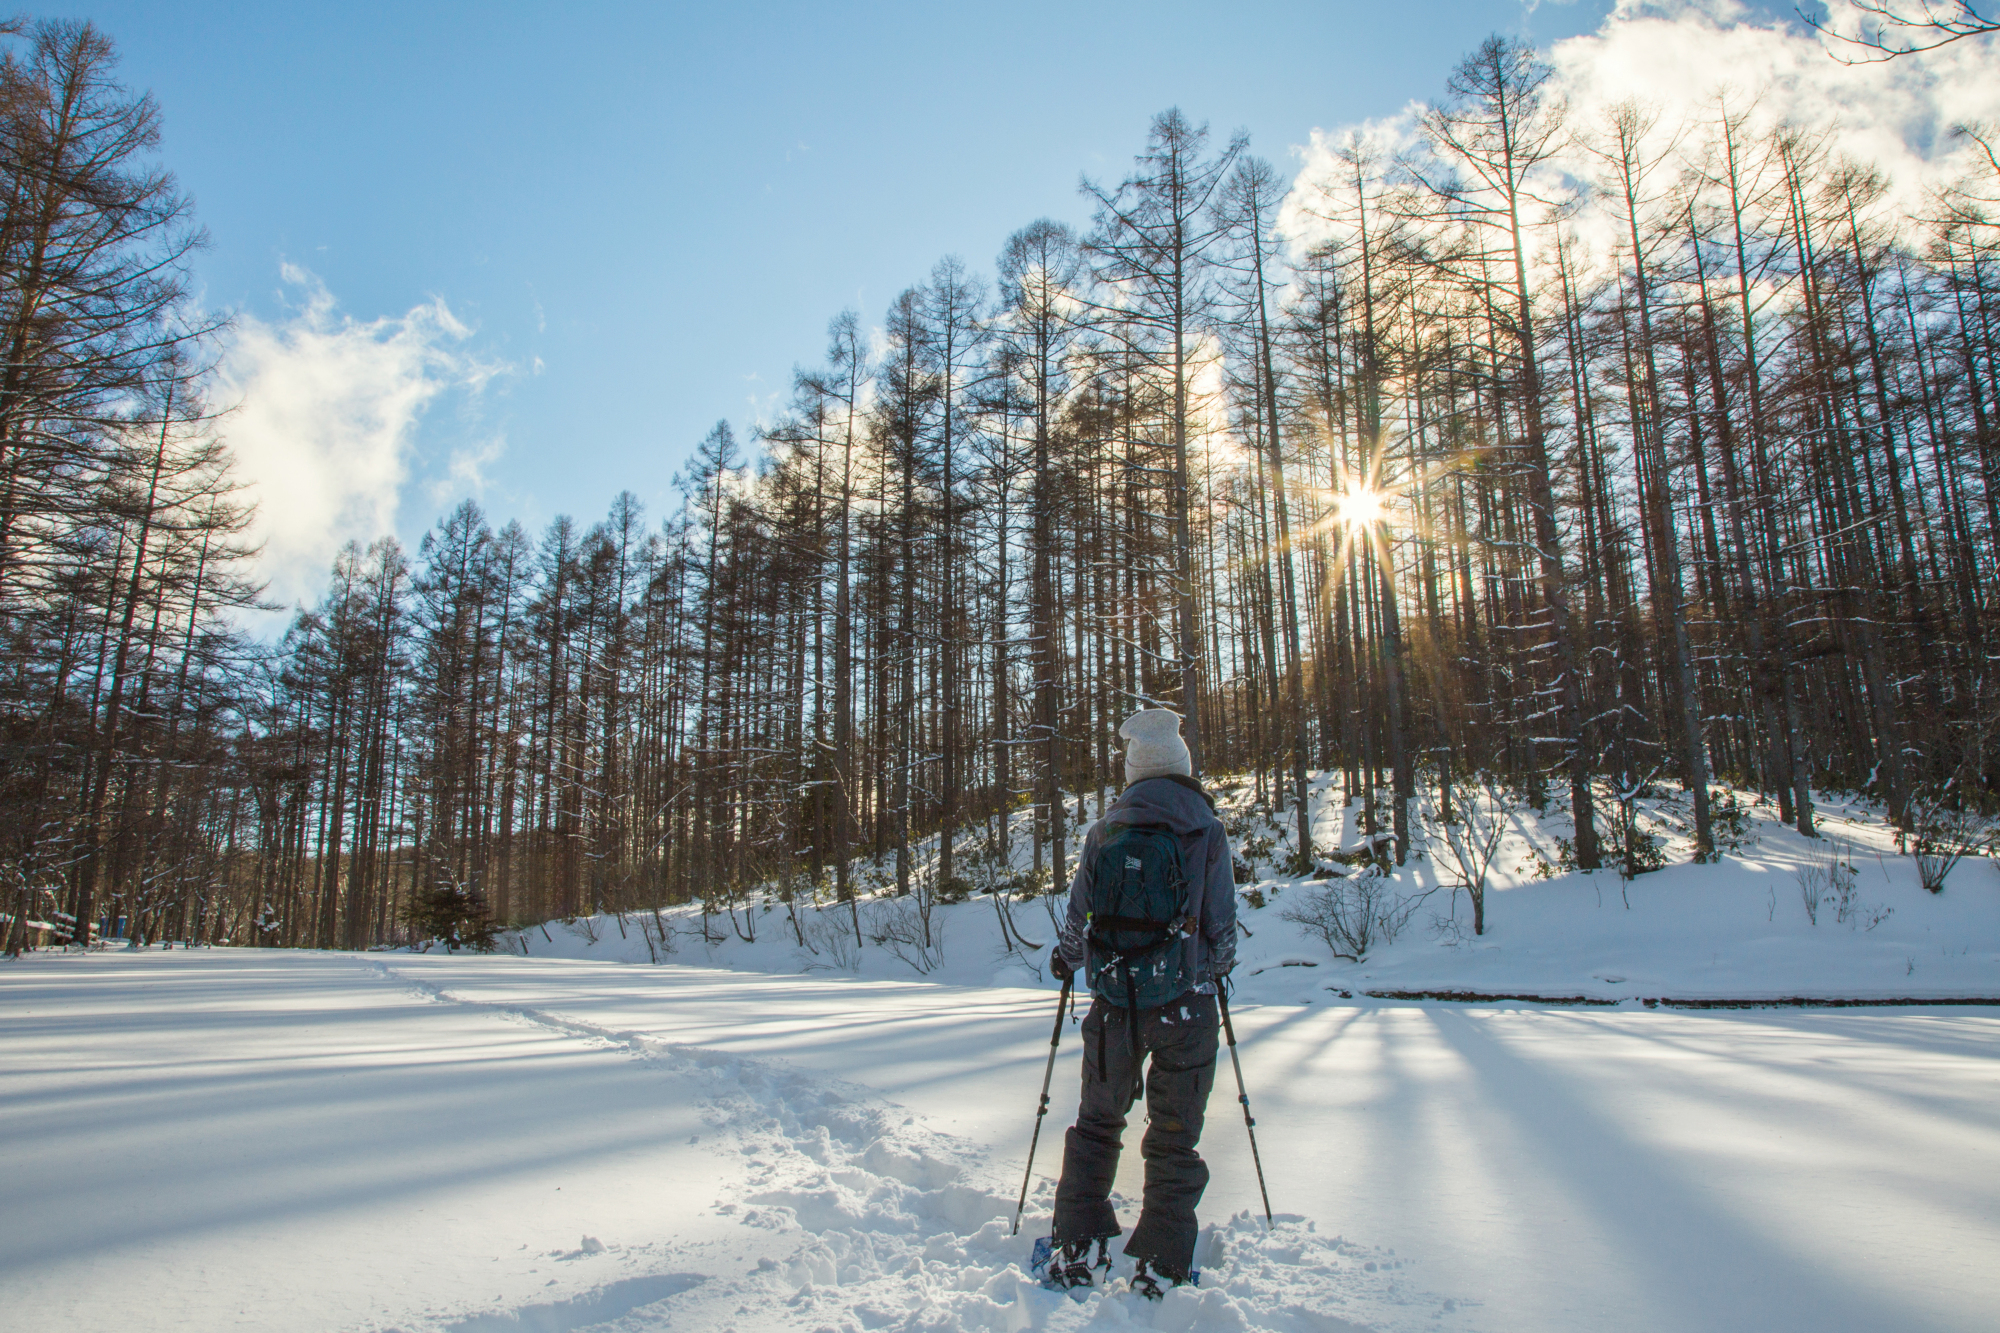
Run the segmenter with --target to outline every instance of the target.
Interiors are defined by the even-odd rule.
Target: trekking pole
[[[1239,1089],[1239,1102],[1242,1107],[1261,1196],[1267,1221],[1267,1229],[1274,1229],[1274,1222],[1254,1132],[1255,1121],[1250,1109],[1229,1012],[1227,982],[1225,978],[1216,986],[1222,1022],[1232,1063]]]
[[[1065,1011],[1070,997],[1073,978],[1064,978],[1060,991],[1058,1009],[1050,1043],[1050,1051],[1041,1090],[1027,1166],[1010,1235],[1017,1234],[1032,1174],[1032,1168],[1042,1122],[1049,1109],[1049,1090]]]

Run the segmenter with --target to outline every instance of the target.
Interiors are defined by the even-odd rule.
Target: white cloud
[[[1919,211],[1924,188],[1969,166],[1966,149],[1949,135],[1953,124],[2000,118],[2000,47],[1991,39],[1968,40],[1889,62],[1849,66],[1829,55],[1819,36],[1795,21],[1752,22],[1734,0],[1622,0],[1596,32],[1555,43],[1548,54],[1578,130],[1588,131],[1618,102],[1635,101],[1658,109],[1664,125],[1711,120],[1719,92],[1740,108],[1755,103],[1759,119],[1829,130],[1840,153],[1881,168],[1891,178],[1893,202],[1905,212]],[[1834,27],[1852,24],[1851,5],[1835,0],[1828,12]]]
[[[453,496],[467,496],[477,499],[483,498],[489,481],[486,469],[505,455],[505,437],[496,436],[475,445],[453,448],[446,473],[432,482],[429,489],[433,504],[442,508]]]
[[[1320,190],[1323,182],[1344,195],[1352,170],[1339,159],[1342,151],[1354,151],[1386,168],[1398,155],[1415,149],[1420,141],[1419,122],[1422,106],[1413,102],[1397,115],[1372,119],[1333,130],[1313,129],[1308,145],[1296,151],[1303,161],[1302,169],[1280,207],[1279,232],[1301,250],[1330,239],[1344,238],[1347,229],[1329,213],[1329,201]]]
[[[1847,65],[1829,55],[1820,36],[1793,19],[1755,19],[1739,0],[1621,0],[1595,32],[1555,42],[1545,53],[1555,71],[1552,92],[1568,101],[1570,129],[1585,140],[1601,127],[1613,106],[1632,101],[1657,115],[1660,140],[1678,140],[1684,154],[1699,156],[1719,96],[1726,96],[1733,112],[1753,108],[1758,125],[1790,124],[1827,131],[1837,152],[1881,168],[1891,182],[1887,207],[1905,215],[1923,213],[1926,189],[1973,169],[1972,147],[1951,136],[1954,124],[2000,121],[2000,40],[1972,39],[1884,63]],[[1334,152],[1351,135],[1371,140],[1387,153],[1412,145],[1421,108],[1414,106],[1393,117],[1314,132],[1282,219],[1285,234],[1301,243],[1327,235],[1330,229],[1315,213],[1319,183],[1335,165]],[[1596,175],[1599,167],[1581,146],[1563,156],[1562,166],[1582,177]],[[1855,23],[1849,0],[1832,0],[1827,18],[1837,30]],[[1604,220],[1585,216],[1576,225],[1588,237]],[[1440,69],[1436,80],[1441,94],[1448,71]]]
[[[274,322],[241,315],[220,366],[217,401],[232,409],[221,428],[258,510],[254,533],[264,546],[258,573],[269,582],[269,597],[288,606],[317,599],[334,555],[347,540],[367,541],[394,531],[423,413],[438,395],[457,388],[475,396],[502,367],[476,358],[464,347],[472,331],[437,297],[397,317],[361,322],[341,312],[321,280],[289,262],[280,269],[284,283],[303,298],[288,317]],[[502,444],[498,439],[451,455],[451,484],[477,489]]]

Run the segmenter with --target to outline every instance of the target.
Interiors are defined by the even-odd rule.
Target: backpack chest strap
[[[1140,918],[1112,915],[1093,915],[1089,919],[1094,930],[1144,931],[1158,933],[1184,933],[1186,918],[1182,917],[1165,922],[1150,918]]]

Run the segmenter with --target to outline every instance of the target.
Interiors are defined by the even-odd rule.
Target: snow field
[[[1042,1175],[1021,1236],[1008,1235],[1005,1183],[1019,1159],[933,1127],[864,1086],[775,1059],[665,1038],[686,1025],[639,969],[464,959],[400,959],[242,952],[34,956],[0,974],[0,1172],[0,1292],[11,1329],[364,1329],[382,1333],[482,1333],[502,1329],[1059,1329],[1127,1326],[1184,1329],[1413,1328],[1400,1261],[1317,1235],[1312,1222],[1286,1220],[1275,1237],[1244,1215],[1209,1230],[1209,1287],[1153,1307],[1122,1291],[1076,1300],[1040,1289],[1021,1271],[1053,1185]],[[775,1017],[796,1047],[828,1009],[822,995]],[[741,1012],[742,991],[710,999],[769,1029],[773,1015]],[[1043,1143],[1059,1162],[1059,1125]]]
[[[1237,1022],[1280,1228],[1266,1238],[1227,1070],[1209,1111],[1204,1288],[1150,1307],[1118,1293],[1078,1301],[1029,1286],[1019,1267],[1044,1219],[1076,1086],[1076,1040],[1065,1036],[1023,1235],[1005,1235],[1048,1044],[1049,992],[517,958],[175,951],[34,956],[0,968],[0,1290],[9,1329],[542,1330],[1075,1328],[1786,1331],[1985,1329],[2000,1295],[1990,1256],[2000,1250],[2000,1015],[1988,1009],[1691,1012],[1356,1001],[1241,1005]],[[1118,1177],[1128,1224],[1140,1166],[1129,1149]]]
[[[802,1327],[822,1333],[891,1328],[917,1333],[988,1330],[992,1333],[1128,1326],[1202,1333],[1260,1328],[1279,1333],[1438,1327],[1434,1319],[1410,1318],[1413,1301],[1429,1313],[1455,1312],[1459,1303],[1411,1291],[1393,1254],[1319,1236],[1314,1222],[1289,1214],[1273,1227],[1246,1212],[1205,1229],[1197,1256],[1206,1269],[1203,1287],[1173,1292],[1157,1307],[1123,1289],[1132,1265],[1119,1254],[1109,1286],[1081,1296],[1048,1292],[1026,1273],[1035,1234],[1045,1231],[1055,1183],[1046,1173],[1035,1179],[1022,1233],[1010,1233],[1015,1201],[970,1182],[994,1175],[979,1144],[935,1131],[865,1087],[753,1058],[729,1056],[519,1005],[468,1000],[378,962],[378,971],[442,1003],[463,1004],[624,1047],[658,1071],[695,1081],[706,1089],[704,1119],[742,1158],[743,1176],[724,1185],[713,1212],[798,1243],[783,1259],[766,1258],[729,1292],[731,1328]],[[1062,1114],[1045,1126],[1043,1166],[1060,1165]],[[692,1293],[658,1316],[679,1328],[704,1301]],[[447,1322],[448,1333],[475,1333],[506,1313]],[[596,1322],[602,1301],[576,1304]],[[1129,1217],[1136,1202],[1117,1200]]]
[[[1989,1257],[2000,1249],[2000,1014],[1991,1009],[1692,1012],[1364,1002],[1239,1005],[1236,1018],[1275,1204],[1325,1234],[1359,1238],[1346,1264],[1309,1245],[1290,1263],[1281,1231],[1264,1280],[1242,1278],[1259,1260],[1255,1182],[1227,1071],[1221,1071],[1202,1145],[1214,1173],[1203,1211],[1252,1244],[1211,1275],[1214,1327],[1436,1329],[1865,1330],[1986,1328],[2000,1291]],[[918,1188],[865,1164],[843,1185],[806,1117],[805,1158],[772,1158],[770,1184],[747,1180],[720,1202],[782,1210],[790,1201],[750,1202],[750,1192],[807,1193],[817,1201],[796,1241],[840,1255],[861,1236],[890,1275],[929,1226],[855,1227],[871,1189],[906,1213],[940,1208],[906,1193],[964,1185],[1011,1210],[1047,1044],[1050,993],[843,978],[495,959],[403,957],[390,964],[401,976],[445,985],[457,1000],[522,1007],[610,1033],[649,1034],[801,1077],[863,1084],[890,1106],[854,1097],[892,1118],[890,1145],[961,1171]],[[813,1322],[738,1322],[737,1328],[919,1328],[934,1309],[977,1328],[973,1313],[891,1281],[863,1320],[855,1292],[831,1293],[816,1280]],[[1067,1028],[1021,1245],[1040,1229],[1076,1089],[1076,1037]],[[1170,1316],[1114,1297],[1080,1312],[1035,1289],[1004,1316],[1024,1327],[1117,1327]],[[1002,1289],[976,1293],[1002,1307],[1023,1251],[981,1252],[979,1233],[951,1227],[967,1254],[959,1280],[1000,1269]],[[1118,1178],[1128,1202],[1139,1190],[1136,1124]],[[865,1154],[872,1139],[829,1132],[831,1151]]]
[[[709,1152],[661,1152],[705,1130],[695,1090],[633,1077],[630,1058],[524,1020],[425,1000],[358,958],[219,953],[32,957],[0,974],[5,1052],[0,1058],[0,1290],[9,1329],[394,1328],[413,1315],[536,1306],[609,1288],[612,1303],[719,1273],[717,1238],[740,1239],[720,1226],[657,1229],[656,1191],[708,1200],[721,1173]],[[600,1232],[612,1246],[580,1243]]]
[[[2000,1288],[2000,1006],[1681,1011],[1645,1000],[2000,997],[2000,876],[1970,859],[1932,896],[1869,810],[1829,805],[1813,842],[1749,807],[1717,865],[1674,864],[1636,879],[1554,872],[1567,817],[1510,806],[1488,900],[1488,934],[1476,937],[1429,820],[1387,889],[1412,905],[1406,929],[1356,961],[1337,958],[1286,914],[1327,884],[1270,876],[1287,834],[1236,788],[1222,803],[1257,877],[1242,887],[1236,1024],[1279,1224],[1266,1230],[1226,1057],[1208,1110],[1203,1285],[1150,1305],[1117,1288],[1077,1297],[1044,1291],[1024,1273],[1033,1237],[1044,1232],[1078,1084],[1078,1035],[1066,1022],[1021,1235],[1008,1234],[1048,1043],[1054,989],[1041,974],[1057,899],[1016,902],[1012,928],[1036,947],[1008,950],[991,898],[938,907],[938,945],[920,969],[876,940],[836,954],[827,933],[852,928],[846,905],[802,906],[803,946],[781,901],[750,894],[703,924],[696,907],[531,927],[497,956],[204,951],[43,954],[0,966],[0,1304],[8,1330],[330,1329],[377,1333],[1109,1330],[1504,1333],[1850,1333],[1991,1328]],[[1836,860],[1852,869],[1847,910],[1805,910],[1799,871]],[[1585,999],[1592,1005],[1428,1003],[1389,996],[1458,991]],[[1318,784],[1320,845],[1353,845],[1356,816]],[[1142,1181],[1136,1117],[1116,1183],[1128,1226]],[[1651,800],[1647,823],[1684,859],[1673,798]],[[864,933],[911,902],[880,896],[861,903]]]

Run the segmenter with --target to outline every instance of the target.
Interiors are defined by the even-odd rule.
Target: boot
[[[1174,1274],[1144,1259],[1136,1261],[1135,1270],[1130,1285],[1133,1291],[1149,1300],[1156,1301],[1162,1300],[1167,1289],[1186,1284],[1188,1278]]]
[[[1110,1262],[1105,1238],[1097,1238],[1097,1257],[1094,1262],[1086,1258],[1091,1241],[1083,1240],[1064,1242],[1049,1268],[1044,1285],[1054,1289],[1090,1288],[1095,1284],[1094,1268],[1108,1269]]]

